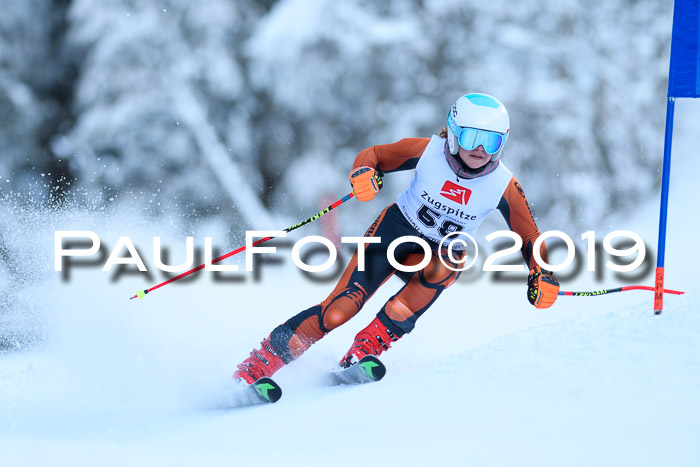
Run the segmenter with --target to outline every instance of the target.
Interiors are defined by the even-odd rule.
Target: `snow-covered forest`
[[[664,0],[612,0],[601,2],[562,0],[468,2],[453,0],[389,0],[385,1],[271,0],[193,2],[185,0],[29,0],[4,3],[0,23],[0,194],[21,193],[33,203],[59,205],[67,200],[105,208],[128,199],[137,204],[141,216],[164,218],[175,216],[187,223],[217,216],[240,230],[263,226],[280,211],[297,217],[317,208],[321,198],[348,192],[347,173],[357,152],[367,146],[439,132],[451,103],[464,92],[485,92],[501,98],[511,112],[512,130],[504,161],[517,173],[539,218],[555,226],[596,222],[614,212],[628,210],[658,190],[673,5]],[[404,187],[387,181],[387,200]]]

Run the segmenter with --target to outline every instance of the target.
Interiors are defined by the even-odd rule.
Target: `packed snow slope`
[[[596,297],[561,297],[552,309],[537,311],[526,302],[524,282],[496,283],[485,275],[453,285],[419,322],[417,328],[383,356],[389,374],[379,383],[353,387],[328,387],[328,372],[348,347],[355,333],[369,322],[385,300],[400,287],[399,279],[391,279],[356,317],[275,376],[285,391],[281,401],[273,405],[229,409],[235,389],[229,379],[236,365],[277,324],[325,297],[334,283],[313,284],[289,264],[267,268],[259,282],[242,273],[239,281],[220,283],[204,275],[187,284],[166,286],[138,301],[127,297],[162,280],[160,275],[113,277],[98,267],[74,269],[66,282],[53,272],[53,230],[93,230],[113,246],[118,235],[129,235],[146,246],[151,236],[164,235],[163,226],[136,225],[125,214],[66,213],[12,239],[13,247],[37,252],[37,282],[21,291],[13,315],[17,318],[46,309],[26,325],[43,326],[44,340],[35,348],[0,354],[0,464],[8,466],[41,465],[250,465],[254,463],[355,466],[367,463],[386,465],[565,466],[700,466],[700,329],[697,239],[695,175],[700,168],[686,139],[678,138],[672,190],[667,257],[667,287],[685,290],[684,296],[667,296],[663,315],[653,316],[651,292],[628,292]],[[600,234],[616,229],[634,230],[655,245],[658,200],[641,203],[638,213],[599,228]],[[566,290],[583,290],[618,286],[620,281],[607,270],[601,283],[585,272],[561,285]],[[639,282],[651,285],[649,273]]]

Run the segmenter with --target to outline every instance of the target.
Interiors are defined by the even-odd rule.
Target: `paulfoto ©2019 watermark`
[[[223,283],[220,273],[239,273],[239,264],[216,264],[222,258],[216,256],[211,237],[204,237],[204,249],[194,247],[194,237],[185,237],[185,262],[176,265],[168,264],[169,249],[161,245],[161,237],[152,237],[152,267],[147,266],[133,241],[127,236],[120,236],[108,255],[104,243],[94,231],[55,231],[54,244],[54,270],[62,273],[63,281],[69,281],[71,268],[99,268],[104,272],[113,271],[112,281],[116,281],[124,275],[143,274],[152,280],[151,269],[159,270],[166,278],[187,271],[198,265],[205,271],[212,272]],[[587,231],[579,237],[585,244],[577,246],[569,235],[561,231],[553,230],[543,233],[533,245],[532,251],[536,262],[543,268],[555,272],[565,271],[568,279],[582,271],[595,272],[597,280],[602,278],[600,264],[623,280],[630,273],[634,273],[633,280],[650,272],[648,249],[640,235],[631,231],[619,230],[608,233],[600,242],[594,231]],[[358,253],[358,269],[365,270],[365,245],[382,242],[379,237],[340,237],[341,246],[322,236],[305,236],[293,243],[289,255],[277,252],[278,247],[285,249],[290,247],[289,242],[264,247],[256,246],[266,240],[286,238],[286,231],[247,231],[245,243],[239,250],[244,253],[245,273],[254,273],[257,281],[260,277],[259,268],[282,263],[288,258],[308,278],[315,281],[336,280],[344,268],[343,246]],[[484,237],[490,247],[488,254],[480,254],[484,251],[473,237],[462,232],[453,232],[442,239],[439,246],[446,252],[449,262],[438,256],[445,266],[456,271],[474,270],[493,273],[493,280],[507,280],[503,273],[527,273],[520,253],[523,245],[521,237],[509,230],[500,230]],[[386,251],[388,261],[397,271],[410,273],[425,268],[432,258],[432,245],[423,238],[415,236],[399,237],[389,244]],[[414,243],[420,246],[424,254],[423,259],[416,265],[404,265],[395,258],[395,248],[404,243]],[[546,241],[551,255],[558,250],[564,250],[565,258],[555,263],[547,263],[540,255],[540,244]],[[326,258],[319,264],[310,260],[314,257]],[[605,253],[611,257],[605,261]]]

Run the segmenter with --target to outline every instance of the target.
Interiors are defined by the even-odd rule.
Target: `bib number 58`
[[[422,224],[429,228],[436,228],[438,221],[441,217],[441,214],[431,209],[424,205],[422,205],[417,212],[417,217]],[[463,230],[462,226],[449,220],[443,220],[438,230],[439,235],[445,237],[451,233]]]

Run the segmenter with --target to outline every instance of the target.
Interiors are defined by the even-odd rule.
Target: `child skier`
[[[374,146],[361,151],[354,162],[349,178],[356,198],[364,202],[372,200],[382,186],[381,175],[397,171],[415,169],[415,176],[408,188],[398,196],[397,201],[384,209],[366,232],[365,237],[378,237],[382,242],[364,244],[364,270],[358,266],[358,251],[354,254],[336,287],[324,301],[297,314],[279,326],[239,365],[233,376],[249,384],[264,376],[269,376],[298,357],[314,343],[358,313],[364,304],[390,276],[398,272],[387,259],[387,246],[401,236],[417,236],[431,244],[432,256],[427,266],[417,272],[400,274],[406,283],[381,309],[372,322],[356,336],[350,348],[340,361],[340,367],[348,368],[367,355],[379,355],[404,335],[412,331],[417,320],[458,277],[461,254],[453,250],[449,256],[446,243],[440,246],[442,239],[454,232],[473,234],[486,216],[496,208],[501,212],[510,228],[523,239],[522,255],[529,269],[527,299],[538,308],[550,307],[558,296],[559,284],[555,278],[536,264],[533,253],[533,244],[540,234],[531,213],[522,188],[511,172],[500,160],[509,134],[510,122],[505,105],[489,95],[473,93],[460,97],[449,110],[446,128],[431,138],[407,138],[392,144]],[[416,243],[404,242],[392,254],[398,263],[416,266],[424,257],[423,248]],[[539,254],[547,262],[546,248],[543,242]]]

